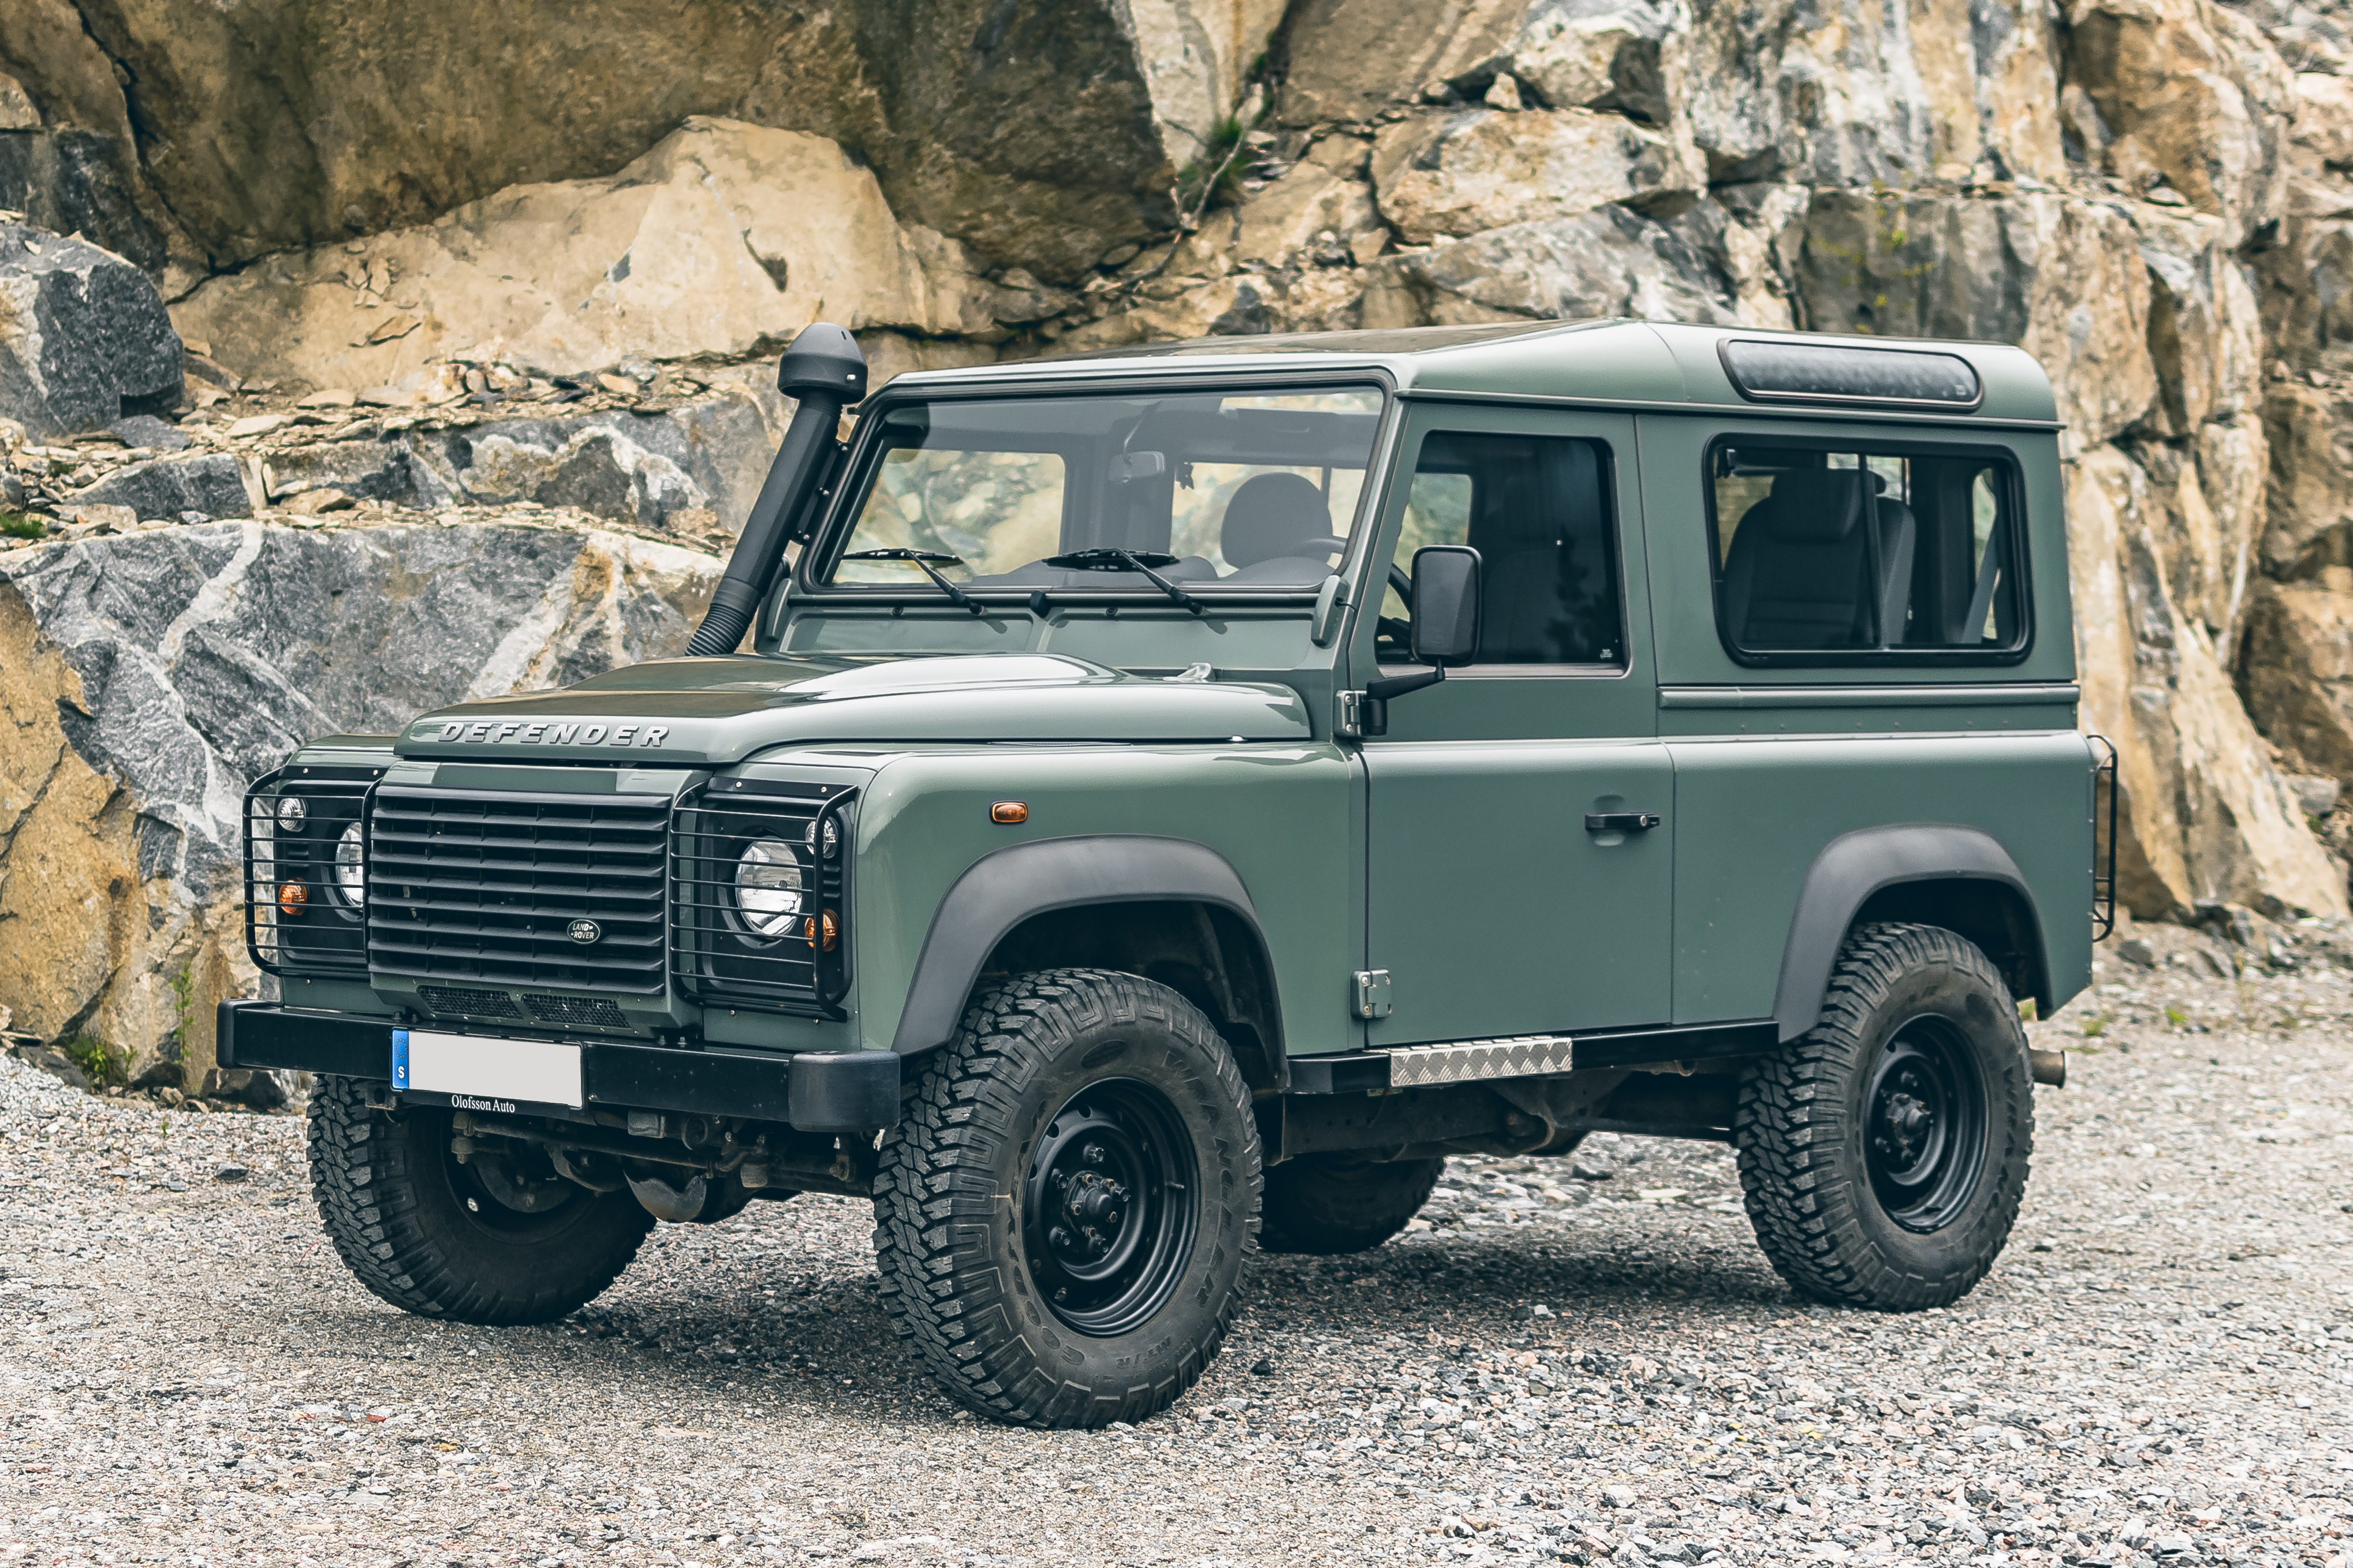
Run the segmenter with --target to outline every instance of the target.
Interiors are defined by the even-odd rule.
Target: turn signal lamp
[[[303,913],[310,900],[306,885],[300,881],[288,881],[280,885],[277,894],[277,902],[282,913],[289,916],[296,916]]]
[[[828,910],[823,911],[818,923],[821,931],[821,942],[823,950],[829,952],[837,950],[839,935],[839,924],[835,911]]]
[[[1026,803],[1016,801],[1005,801],[993,804],[990,808],[990,821],[999,825],[1018,825],[1026,823],[1029,815]]]

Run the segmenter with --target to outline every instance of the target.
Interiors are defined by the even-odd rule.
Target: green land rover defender
[[[688,656],[425,715],[396,736],[322,738],[253,787],[247,812],[250,942],[278,999],[223,1005],[222,1064],[311,1071],[309,1151],[326,1230],[365,1286],[410,1312],[489,1325],[553,1321],[600,1293],[659,1221],[707,1223],[804,1192],[871,1198],[882,1300],[914,1353],[956,1400],[997,1419],[1059,1427],[1138,1419],[1171,1404],[1220,1349],[1254,1249],[1335,1254],[1380,1245],[1416,1214],[1451,1152],[1564,1155],[1595,1130],[1730,1142],[1759,1243],[1791,1286],[1816,1300],[1896,1311],[1953,1302],[1993,1265],[2028,1177],[2034,1084],[2061,1081],[2062,1058],[2029,1049],[2020,1002],[2052,1009],[2086,985],[2099,903],[2096,745],[2078,731],[2055,405],[2044,374],[2019,350],[1608,321],[1214,340],[1097,357],[902,375],[873,395],[849,334],[816,325],[782,357],[793,421]]]

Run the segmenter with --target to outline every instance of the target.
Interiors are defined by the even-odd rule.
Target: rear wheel
[[[535,1323],[557,1320],[601,1293],[628,1264],[654,1221],[627,1191],[600,1194],[564,1178],[537,1152],[477,1149],[461,1163],[453,1153],[450,1112],[417,1105],[396,1111],[371,1108],[353,1079],[322,1076],[312,1089],[308,1110],[308,1142],[314,1193],[328,1234],[352,1273],[375,1295],[413,1313],[484,1325]]]
[[[1747,1209],[1767,1258],[1797,1289],[1820,1300],[1899,1311],[1946,1305],[1966,1294],[1989,1270],[2006,1241],[2022,1197],[2031,1156],[2033,1110],[2028,1045],[2010,993],[1983,952],[1952,931],[1928,925],[1874,924],[1857,929],[1841,953],[1817,1027],[1775,1054],[1744,1068],[1734,1130]]]
[[[1299,1156],[1267,1169],[1259,1245],[1268,1252],[1314,1255],[1337,1255],[1368,1250],[1400,1232],[1427,1202],[1445,1165],[1442,1158],[1376,1162],[1327,1153]]]
[[[1138,1420],[1172,1404],[1219,1352],[1237,1309],[1256,1217],[1261,1154],[1247,1087],[1211,1023],[1174,990],[1128,973],[1063,969],[1023,975],[983,995],[968,1012],[957,1038],[928,1061],[897,1127],[885,1134],[875,1193],[881,1289],[897,1329],[947,1393],[974,1410],[1006,1422],[1061,1428]]]

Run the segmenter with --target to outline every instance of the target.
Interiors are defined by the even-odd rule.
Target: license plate
[[[461,1109],[499,1112],[512,1110],[516,1101],[579,1108],[583,1105],[581,1047],[572,1045],[396,1028],[392,1042],[393,1088],[396,1090],[446,1094]]]

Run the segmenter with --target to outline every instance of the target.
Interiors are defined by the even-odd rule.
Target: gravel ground
[[[746,1563],[836,1559],[892,1563],[1822,1561],[2353,1563],[2353,1402],[2348,965],[2221,980],[2186,932],[2144,929],[2154,969],[2105,960],[2100,988],[2036,1033],[2073,1050],[2073,1088],[2040,1091],[2040,1154],[2019,1232],[1996,1274],[1956,1309],[1898,1319],[1816,1309],[1793,1299],[1752,1246],[1725,1149],[1604,1137],[1569,1161],[1461,1160],[1411,1234],[1352,1259],[1266,1259],[1235,1342],[1176,1410],[1133,1430],[1051,1435],[995,1429],[954,1412],[903,1360],[874,1300],[864,1205],[825,1196],[763,1205],[716,1228],[664,1226],[613,1291],[574,1321],[547,1330],[474,1331],[398,1316],[352,1283],[317,1232],[294,1116],[198,1114],[81,1095],[0,1058],[0,1563]]]

